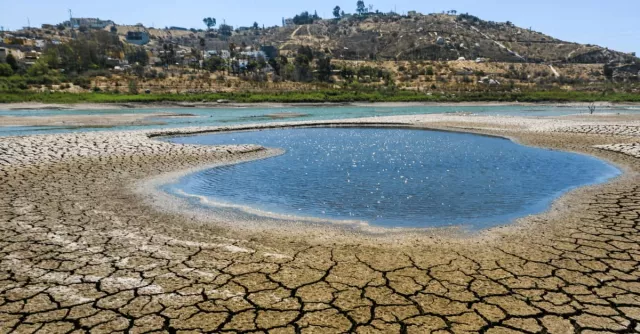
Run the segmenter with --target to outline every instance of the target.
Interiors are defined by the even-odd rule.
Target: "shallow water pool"
[[[523,146],[506,139],[462,133],[390,128],[299,128],[203,135],[168,139],[175,143],[215,145],[230,144],[255,144],[287,150],[283,155],[262,160],[214,168],[191,174],[165,187],[166,191],[184,196],[206,198],[217,207],[233,207],[250,215],[280,215],[332,220],[363,221],[376,226],[422,228],[460,226],[474,230],[504,224],[520,217],[545,211],[557,197],[576,187],[603,182],[619,174],[619,170],[611,165],[590,156]]]

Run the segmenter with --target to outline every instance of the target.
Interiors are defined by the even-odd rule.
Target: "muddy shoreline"
[[[504,136],[523,144],[595,155],[624,168],[626,174],[606,184],[582,188],[558,200],[548,213],[483,234],[454,237],[426,233],[378,234],[297,224],[278,226],[260,221],[242,222],[216,217],[203,220],[196,212],[177,213],[150,194],[133,191],[139,182],[208,166],[263,157],[275,153],[252,145],[216,147],[172,144],[153,139],[158,136],[279,126],[274,124],[106,133],[76,133],[3,138],[0,142],[0,312],[0,332],[15,332],[36,328],[44,332],[66,332],[78,329],[101,331],[232,331],[341,333],[346,332],[465,332],[514,331],[559,333],[589,331],[639,332],[640,328],[640,152],[640,120],[624,118],[562,117],[533,118],[454,115],[411,115],[325,122],[355,125],[382,123]],[[316,125],[323,122],[290,122],[281,125]]]
[[[0,111],[5,110],[97,110],[132,109],[181,108],[187,109],[198,108],[273,108],[296,107],[327,107],[344,106],[367,107],[404,107],[427,106],[546,106],[569,107],[587,107],[590,103],[573,102],[563,103],[553,103],[549,102],[537,103],[501,102],[467,102],[451,103],[429,102],[384,102],[368,103],[358,102],[350,103],[348,102],[342,103],[247,103],[187,102],[160,102],[146,103],[142,102],[138,103],[134,102],[128,103],[100,103],[56,104],[33,102],[22,102],[20,103],[12,103],[0,104]],[[623,103],[599,102],[595,104],[599,107],[623,106],[635,107],[640,106],[640,103]]]

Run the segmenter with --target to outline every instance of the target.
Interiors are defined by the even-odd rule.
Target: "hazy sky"
[[[255,21],[266,26],[279,25],[283,17],[291,17],[302,10],[317,11],[321,17],[330,17],[333,7],[338,4],[345,12],[355,12],[356,0],[350,1],[337,0],[312,2],[288,0],[245,1],[149,0],[117,0],[99,1],[77,0],[1,0],[3,4],[0,13],[0,25],[12,30],[26,25],[28,17],[34,27],[44,23],[58,23],[68,19],[68,9],[72,9],[75,17],[97,17],[103,19],[111,19],[120,24],[142,24],[155,27],[176,26],[203,28],[202,18],[206,16],[216,17],[219,25],[224,20],[233,26],[250,25]],[[620,51],[640,53],[640,0],[537,0],[533,1],[495,0],[453,0],[447,1],[377,0],[373,2],[365,1],[366,5],[373,4],[375,9],[386,12],[394,8],[400,13],[412,10],[428,13],[454,9],[461,13],[467,12],[483,19],[503,22],[510,21],[519,26],[536,30],[567,41],[596,44]]]

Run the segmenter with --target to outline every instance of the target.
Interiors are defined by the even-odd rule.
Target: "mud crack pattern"
[[[117,134],[73,134],[2,139],[0,153],[0,333],[160,332],[385,333],[546,332],[550,333],[593,332],[640,332],[640,184],[637,174],[638,159],[627,156],[621,158],[632,170],[624,181],[603,187],[572,202],[572,214],[548,219],[529,229],[503,233],[490,241],[469,239],[447,242],[437,240],[395,245],[372,242],[315,242],[275,236],[267,237],[194,222],[189,218],[160,212],[141,204],[138,196],[125,190],[131,183],[152,175],[241,157],[258,157],[264,153],[259,147],[206,147],[174,145],[147,139],[147,133],[134,132]],[[565,140],[563,145],[617,159],[617,153],[593,149],[592,145],[612,143],[584,139],[584,135],[548,134],[542,141]]]

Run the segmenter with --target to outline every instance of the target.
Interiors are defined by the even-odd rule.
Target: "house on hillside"
[[[250,59],[256,59],[260,58],[267,59],[266,53],[263,51],[241,51],[240,54]]]
[[[217,50],[208,50],[204,52],[204,58],[207,59],[211,58],[212,57],[218,56],[218,54]]]
[[[28,67],[34,65],[40,57],[42,53],[35,51],[28,51],[24,53],[24,57],[22,60],[24,64]]]
[[[150,39],[149,35],[147,32],[141,31],[130,31],[127,33],[126,40],[127,42],[133,44],[140,45],[144,45],[149,43]]]
[[[204,57],[206,58],[204,59],[208,59],[216,56],[224,59],[228,59],[230,58],[230,54],[229,50],[207,50],[209,51],[205,51]]]
[[[106,60],[106,65],[113,68],[118,67],[122,67],[125,65],[129,65],[128,61],[117,58],[108,57]]]
[[[12,49],[4,47],[0,48],[0,61],[5,61],[7,56],[11,54],[18,60],[22,59],[24,58],[24,54],[21,50],[17,49]]]
[[[94,29],[104,29],[108,26],[116,24],[110,20],[101,20],[98,18],[71,18],[70,20],[63,22],[64,26],[77,29],[81,26],[85,26]]]
[[[293,20],[293,18],[289,18],[285,19],[283,17],[283,27],[285,27],[294,26],[295,24]]]

